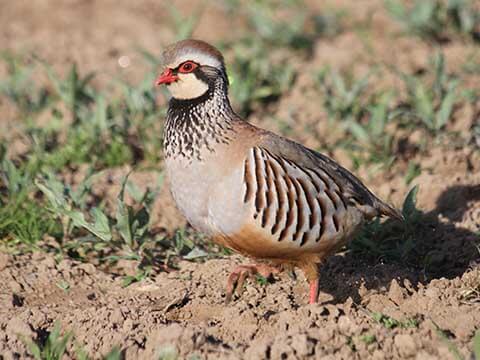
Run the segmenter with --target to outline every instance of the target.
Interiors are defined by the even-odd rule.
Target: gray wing
[[[264,149],[273,155],[284,159],[292,163],[301,168],[313,171],[321,170],[328,178],[336,184],[345,200],[350,204],[354,204],[364,213],[367,218],[371,218],[375,216],[384,215],[398,219],[403,220],[401,212],[381,200],[376,196],[355,176],[349,171],[328,157],[322,154],[307,148],[297,143],[281,137],[266,131],[262,134],[261,141],[258,146]]]

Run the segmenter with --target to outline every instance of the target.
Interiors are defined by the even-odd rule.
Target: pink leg
[[[311,281],[310,282],[309,302],[309,304],[313,304],[317,303],[318,299],[319,291],[319,280],[318,278]]]
[[[247,277],[258,274],[266,278],[267,278],[273,274],[277,274],[281,271],[274,267],[262,264],[250,264],[246,265],[238,265],[232,272],[229,276],[227,280],[226,293],[226,301],[227,303],[231,301],[233,294],[235,290],[242,289],[244,283]]]

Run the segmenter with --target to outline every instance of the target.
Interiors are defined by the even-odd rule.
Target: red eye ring
[[[186,61],[179,66],[178,71],[181,73],[189,73],[195,70],[198,66],[195,62],[191,61]]]

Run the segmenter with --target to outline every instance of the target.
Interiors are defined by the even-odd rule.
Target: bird
[[[165,85],[170,95],[163,136],[164,163],[172,196],[178,208],[193,228],[209,236],[215,242],[251,259],[254,263],[237,266],[228,277],[225,296],[227,301],[231,301],[233,294],[240,291],[246,278],[252,275],[270,276],[285,270],[301,269],[309,284],[309,304],[317,303],[319,292],[320,266],[324,260],[349,242],[366,221],[378,216],[386,216],[402,220],[401,212],[377,197],[352,173],[327,156],[286,138],[251,124],[237,114],[231,105],[228,94],[229,83],[224,58],[221,52],[209,43],[195,39],[186,39],[167,46],[163,52],[163,71],[155,81],[155,85]]]

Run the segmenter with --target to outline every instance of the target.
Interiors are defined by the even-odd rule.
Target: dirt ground
[[[102,270],[91,264],[64,259],[59,262],[51,255],[43,252],[23,255],[0,254],[0,359],[30,358],[22,338],[45,339],[56,321],[75,334],[75,341],[83,346],[93,358],[99,358],[118,345],[126,359],[186,358],[191,359],[296,359],[312,358],[333,359],[445,359],[472,358],[474,333],[480,328],[480,251],[477,247],[480,241],[480,152],[477,148],[453,145],[448,148],[434,148],[427,154],[406,155],[390,172],[373,175],[364,168],[358,173],[374,192],[399,207],[410,187],[419,184],[418,206],[425,213],[424,240],[420,254],[433,257],[430,264],[439,264],[440,271],[412,267],[342,252],[328,259],[322,267],[320,303],[316,305],[307,305],[307,285],[300,273],[297,280],[283,273],[265,285],[249,282],[242,294],[226,305],[224,291],[226,277],[235,264],[248,261],[236,255],[200,263],[181,261],[178,271],[158,272],[154,277],[124,288],[121,274]],[[143,0],[133,2],[73,0],[4,1],[0,13],[0,44],[3,49],[26,53],[34,52],[61,71],[67,69],[71,61],[79,62],[81,72],[99,71],[98,86],[115,75],[134,81],[149,69],[134,50],[136,45],[158,54],[163,46],[176,38],[166,19],[166,2]],[[389,64],[409,73],[427,67],[432,47],[413,38],[400,38],[393,44],[389,34],[398,30],[385,13],[381,1],[308,2],[313,10],[334,6],[349,8],[349,14],[360,21],[370,12],[376,41],[361,40],[359,34],[348,29],[333,39],[318,41],[311,58],[300,64],[303,69],[328,64],[337,69],[350,68],[354,74],[365,74],[373,64]],[[268,110],[274,116],[295,113],[291,136],[309,146],[317,146],[323,130],[319,124],[325,119],[309,74],[301,72],[293,88]],[[209,41],[225,38],[232,25],[224,15],[220,2],[210,2],[204,11],[194,36]],[[166,187],[156,204],[159,225],[171,230],[183,224],[183,220],[173,207]],[[478,53],[478,46],[457,43],[443,46],[449,68],[457,70],[472,51]],[[450,129],[467,135],[478,116],[478,108],[465,104],[456,114]],[[417,161],[425,171],[408,186],[404,182],[408,161]],[[263,113],[253,113],[251,121],[278,132],[278,124],[266,121]],[[349,168],[352,164],[348,157],[340,151],[331,154]],[[390,73],[374,86],[400,83]],[[181,11],[194,11],[189,1],[174,1]],[[472,89],[480,84],[479,76],[463,79]],[[125,68],[118,66],[120,56],[129,56],[132,65]],[[3,115],[2,126],[15,127],[14,119]],[[10,114],[5,103],[0,100],[0,114]],[[318,127],[313,134],[304,130],[311,123]],[[388,325],[388,316],[399,321],[393,325]],[[419,134],[405,136],[406,143]],[[67,290],[60,285],[66,282],[70,285]],[[137,177],[141,187],[142,176]]]

